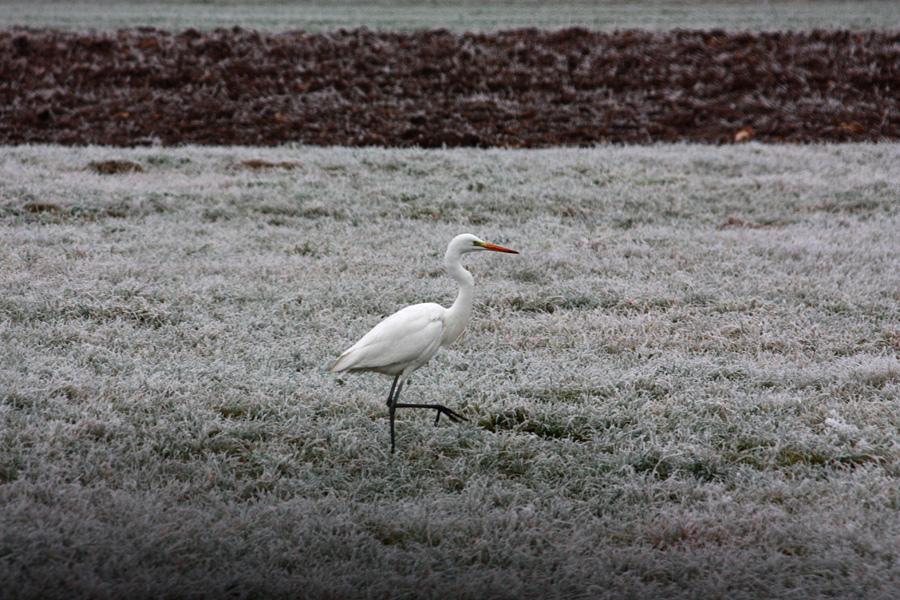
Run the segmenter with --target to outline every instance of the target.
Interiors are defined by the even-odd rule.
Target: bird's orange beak
[[[507,253],[511,253],[518,254],[518,252],[514,250],[492,244],[486,243],[483,246],[485,249],[495,251]]]

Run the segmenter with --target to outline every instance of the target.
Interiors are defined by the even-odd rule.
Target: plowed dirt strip
[[[312,35],[299,32],[265,34],[239,29],[174,34],[152,29],[84,33],[14,28],[0,31],[0,144],[42,143],[123,145],[159,144],[272,145],[288,142],[322,145],[536,147],[672,141],[723,143],[753,139],[766,142],[882,141],[900,139],[900,32],[814,31],[810,32],[730,33],[722,31],[618,32],[516,30],[492,34],[457,34],[442,30],[410,34],[376,32],[364,29]]]

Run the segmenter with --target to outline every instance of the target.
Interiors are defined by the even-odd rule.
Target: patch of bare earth
[[[266,34],[240,29],[170,33],[149,28],[88,33],[13,28],[0,31],[0,144],[53,143],[73,145],[210,144],[273,145],[289,142],[320,145],[535,147],[671,141],[726,143],[754,140],[769,142],[875,141],[900,139],[900,32],[810,31],[806,32],[732,33],[722,31],[596,32],[575,28],[552,32],[533,29],[486,34],[459,34],[441,30],[408,34],[355,30],[313,35],[300,32]]]

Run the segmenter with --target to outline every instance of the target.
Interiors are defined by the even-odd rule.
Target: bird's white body
[[[343,353],[331,368],[337,372],[372,371],[392,376],[407,375],[427,363],[441,347],[455,341],[460,334],[450,336],[446,316],[449,310],[435,303],[425,303],[407,307],[384,319],[355,344]],[[403,340],[402,345],[396,342]]]
[[[424,303],[407,307],[387,317],[341,355],[331,368],[335,372],[372,371],[401,377],[401,383],[414,371],[429,361],[441,347],[451,344],[459,338],[470,318],[473,304],[474,277],[460,265],[462,253],[499,247],[486,244],[473,235],[463,234],[453,239],[448,246],[444,262],[446,270],[460,285],[458,296],[450,309],[434,303]]]
[[[440,405],[397,405],[396,398],[411,373],[425,364],[443,347],[456,341],[462,333],[471,316],[473,302],[474,278],[461,264],[461,254],[482,250],[490,250],[513,253],[518,252],[486,243],[471,234],[461,234],[453,239],[448,246],[444,261],[445,269],[460,284],[458,295],[452,306],[447,308],[434,303],[424,303],[407,307],[385,318],[339,357],[331,367],[333,372],[379,372],[396,378],[387,402],[391,408],[392,446],[393,452],[393,415],[396,407],[436,408],[439,416],[443,412],[455,420],[458,415]]]

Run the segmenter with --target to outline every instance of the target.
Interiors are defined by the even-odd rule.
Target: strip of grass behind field
[[[193,28],[203,30],[235,27],[268,31],[301,30],[318,33],[361,27],[386,31],[418,31],[441,28],[459,32],[480,31],[488,32],[525,27],[556,29],[575,26],[604,31],[620,29],[721,29],[736,31],[832,29],[879,30],[900,27],[900,15],[895,2],[889,0],[754,2],[603,2],[575,1],[475,2],[446,0],[441,2],[263,2],[89,1],[69,2],[44,0],[40,2],[0,2],[0,27],[20,26],[83,30],[110,30],[142,26],[177,31]]]

